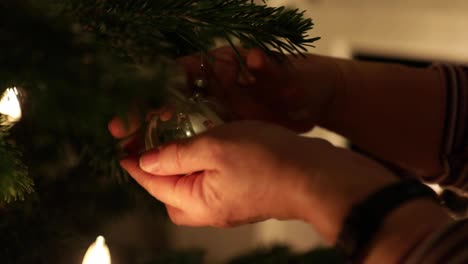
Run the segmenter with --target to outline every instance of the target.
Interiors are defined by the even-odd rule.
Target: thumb
[[[153,196],[162,202],[166,204],[170,204],[176,206],[180,203],[180,198],[176,192],[176,187],[178,183],[182,177],[180,176],[165,177],[157,176],[147,173],[141,170],[138,165],[138,159],[134,158],[127,158],[120,161],[121,166],[135,179],[135,181],[145,189]]]
[[[211,161],[211,157],[207,153],[211,147],[201,136],[180,141],[175,142],[157,149],[152,150],[145,153],[139,159],[140,168],[144,171],[152,174],[162,176],[183,175],[213,169],[212,165],[215,163]]]

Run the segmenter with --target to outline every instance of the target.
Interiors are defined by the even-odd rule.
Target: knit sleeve
[[[426,182],[439,184],[442,187],[463,195],[468,197],[468,67],[443,65],[436,66],[440,70],[445,82],[447,89],[447,105],[444,137],[441,156],[445,167],[445,174],[434,177],[429,177],[424,179]]]

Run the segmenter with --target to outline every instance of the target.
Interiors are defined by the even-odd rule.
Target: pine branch
[[[63,160],[61,152],[64,145],[74,142],[77,147],[78,156],[82,158],[85,151],[108,160],[101,159],[101,164],[108,164],[109,156],[102,153],[112,153],[116,144],[107,131],[106,124],[113,116],[126,114],[134,104],[140,105],[142,112],[153,106],[158,106],[163,97],[165,88],[172,80],[177,81],[181,73],[174,68],[174,64],[167,61],[163,61],[150,65],[136,65],[121,61],[95,42],[92,35],[84,31],[67,17],[59,16],[49,16],[40,8],[33,5],[26,5],[8,0],[0,3],[0,10],[5,11],[0,18],[0,48],[5,51],[0,54],[0,87],[21,86],[26,90],[28,99],[25,106],[23,119],[19,127],[28,129],[20,144],[25,144],[24,139],[29,140],[29,144],[24,145],[25,151],[32,161],[40,161],[42,157],[32,157],[44,149],[48,149],[47,154],[51,157],[57,157],[55,166],[62,166]],[[29,190],[30,184],[26,181],[27,169],[18,163],[19,155],[6,140],[3,136],[0,140],[2,151],[2,170],[0,174],[2,193],[12,199],[20,198],[24,191]],[[38,164],[30,167],[33,173],[37,173],[37,167],[44,164]],[[159,87],[155,92],[154,87]]]
[[[259,47],[272,56],[276,56],[275,52],[299,54],[319,38],[310,38],[307,33],[313,26],[312,20],[304,18],[302,12],[253,4],[250,0],[1,0],[0,7],[0,90],[15,86],[24,88],[27,94],[21,122],[13,128],[0,122],[0,210],[7,213],[0,218],[1,241],[0,254],[7,263],[38,263],[54,261],[48,256],[54,254],[57,248],[63,249],[62,238],[76,240],[87,232],[95,233],[125,210],[137,204],[148,206],[150,212],[156,212],[154,199],[127,177],[118,164],[118,143],[107,132],[107,122],[114,116],[124,117],[130,110],[145,113],[148,109],[158,107],[163,101],[167,88],[183,84],[185,76],[175,63],[174,58],[196,52],[206,52],[219,37],[233,44],[240,40],[244,45]],[[22,203],[11,203],[25,198],[34,185],[39,191]],[[192,258],[176,258],[177,263]],[[10,202],[8,206],[2,205],[1,201]],[[290,254],[282,250],[279,254]]]
[[[166,88],[183,83],[184,75],[175,65],[174,58],[194,52],[207,51],[217,38],[224,38],[234,47],[234,39],[238,39],[246,45],[260,47],[274,57],[277,51],[284,53],[300,53],[318,39],[307,36],[307,31],[313,28],[313,22],[298,11],[253,4],[250,0],[130,0],[124,1],[102,0],[27,0],[23,1],[5,0],[0,2],[0,49],[4,51],[0,55],[0,87],[21,86],[26,90],[28,98],[19,131],[28,131],[14,135],[29,161],[28,166],[32,172],[37,172],[44,162],[55,162],[55,167],[71,168],[76,165],[64,158],[64,147],[71,145],[79,163],[94,163],[96,173],[122,179],[126,178],[115,162],[118,158],[115,153],[116,142],[109,135],[106,124],[114,116],[124,116],[137,104],[141,113],[158,106],[164,99]],[[21,158],[12,145],[7,145],[5,138],[0,138],[3,153],[10,164],[0,175],[5,190],[12,188],[18,191],[18,197],[31,186],[26,182],[27,169],[17,161]],[[47,158],[37,158],[37,153],[47,153]],[[18,178],[21,183],[18,188],[13,184]],[[12,163],[18,170],[13,174]]]
[[[0,192],[0,202],[7,202],[7,203],[18,200],[24,200],[25,196],[33,191],[33,181],[28,177],[27,168],[23,163],[21,153],[15,145],[8,139],[10,126],[6,122],[6,117],[0,114]]]
[[[155,0],[103,1],[89,0],[85,1],[71,1],[69,9],[91,30],[98,33],[102,40],[109,43],[123,54],[130,52],[129,56],[138,61],[150,61],[156,57],[165,56],[175,57],[198,51],[206,51],[212,46],[214,38],[223,38],[229,40],[231,36],[240,40],[248,46],[260,47],[271,56],[275,54],[272,50],[291,53],[302,53],[318,39],[309,37],[307,33],[314,25],[311,19],[306,19],[303,12],[296,10],[289,10],[282,7],[277,8],[254,4],[249,0],[185,0],[181,1],[165,0]]]

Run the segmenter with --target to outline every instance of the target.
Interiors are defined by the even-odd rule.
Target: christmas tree
[[[286,54],[301,54],[319,38],[310,38],[307,34],[314,24],[298,10],[270,7],[263,3],[257,4],[247,0],[75,0],[2,0],[0,4],[0,66],[0,94],[5,95],[0,99],[19,103],[22,117],[19,122],[7,111],[0,114],[0,257],[1,263],[79,263],[90,240],[97,232],[136,208],[152,217],[161,242],[151,245],[151,254],[140,254],[141,249],[130,249],[125,245],[114,242],[113,249],[119,248],[118,263],[200,263],[202,258],[198,251],[169,253],[164,233],[166,221],[162,208],[121,170],[118,161],[123,152],[118,141],[112,138],[107,131],[107,122],[117,115],[123,118],[131,111],[143,114],[160,106],[164,102],[168,89],[184,81],[184,74],[175,61],[177,57],[197,53],[209,58],[208,52],[220,39],[236,50],[236,45],[261,48],[271,57],[279,59]],[[282,247],[231,261],[237,263],[301,263],[306,260],[318,259],[316,255],[295,256]]]

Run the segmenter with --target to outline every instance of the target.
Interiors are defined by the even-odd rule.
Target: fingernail
[[[160,163],[158,159],[159,155],[159,151],[160,150],[156,149],[148,152],[142,155],[139,160],[139,164],[141,169],[146,172],[153,173],[158,171],[160,166]]]

